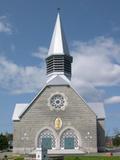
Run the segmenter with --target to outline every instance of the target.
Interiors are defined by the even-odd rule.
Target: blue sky
[[[12,1],[6,0],[1,0],[0,3],[0,132],[12,132],[12,123],[11,119],[15,104],[18,103],[29,103],[40,89],[45,82],[45,67],[44,58],[46,57],[50,42],[56,18],[57,8],[61,7],[61,17],[70,52],[74,59],[73,64],[73,75],[72,82],[74,86],[83,97],[88,101],[101,101],[105,103],[106,119],[106,134],[113,134],[116,128],[120,129],[120,55],[120,0],[106,0],[65,0],[19,0],[21,1],[13,0]]]

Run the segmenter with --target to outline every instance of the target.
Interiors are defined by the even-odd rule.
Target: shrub
[[[8,141],[5,135],[0,134],[0,150],[3,150],[8,148]]]
[[[13,160],[24,160],[24,157],[17,157]]]

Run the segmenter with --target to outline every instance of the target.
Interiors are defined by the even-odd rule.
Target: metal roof
[[[69,55],[69,52],[67,44],[64,33],[62,26],[60,17],[59,13],[58,13],[55,26],[54,31],[53,33],[51,42],[50,47],[48,52],[48,56],[53,55]]]
[[[105,119],[105,115],[104,104],[102,103],[97,102],[99,103],[87,103],[88,105],[96,115],[97,117],[97,119]],[[12,119],[14,121],[19,121],[20,119],[21,114],[25,112],[29,106],[29,104],[22,103],[24,104],[20,103],[22,104],[16,104],[15,107]]]
[[[47,81],[47,85],[70,85],[71,83],[69,79],[64,75],[59,75],[55,74],[55,75],[50,76]]]
[[[24,111],[28,108],[28,104],[22,103],[18,103],[20,104],[16,104],[15,107],[13,114],[12,120],[15,121],[16,120],[17,121],[18,120],[19,122],[20,118],[19,116],[22,115],[20,114],[24,112],[22,111]]]
[[[93,103],[87,103],[90,108],[94,111],[97,117],[97,119],[105,119],[105,114],[104,103],[100,102],[97,102]]]

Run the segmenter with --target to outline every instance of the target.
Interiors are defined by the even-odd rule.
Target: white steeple
[[[73,59],[72,56],[70,56],[67,44],[65,38],[64,33],[63,31],[61,22],[59,13],[58,13],[55,26],[53,33],[53,34],[50,46],[48,53],[48,55],[46,59],[47,75],[49,79],[49,80],[54,76],[63,76],[70,80],[71,78],[71,64]]]
[[[62,26],[60,17],[59,13],[58,13],[55,26],[54,31],[53,33],[51,42],[50,47],[48,52],[48,56],[53,55],[69,55],[69,52],[67,44],[64,33]]]

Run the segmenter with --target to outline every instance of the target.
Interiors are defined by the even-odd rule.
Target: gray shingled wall
[[[96,120],[96,116],[86,104],[77,94],[71,87],[67,86],[47,86],[39,96],[24,114],[18,122],[14,122],[14,144],[13,142],[14,148],[14,152],[23,152],[24,147],[28,150],[30,149],[32,150],[36,148],[36,144],[35,140],[37,135],[41,129],[42,128],[50,126],[56,133],[59,137],[59,132],[66,127],[72,127],[76,129],[80,134],[80,137],[82,141],[82,147],[85,151],[88,150],[88,140],[84,137],[86,136],[88,131],[89,131],[92,137],[91,141],[89,143],[91,153],[92,152],[96,152],[97,150],[97,131]],[[68,97],[68,105],[67,105],[65,110],[63,111],[50,111],[50,109],[48,105],[48,99],[54,92],[58,92],[63,93]],[[59,117],[61,118],[63,123],[62,128],[58,131],[55,130],[54,125],[55,120],[58,116]],[[29,140],[23,141],[21,138],[26,131]]]

